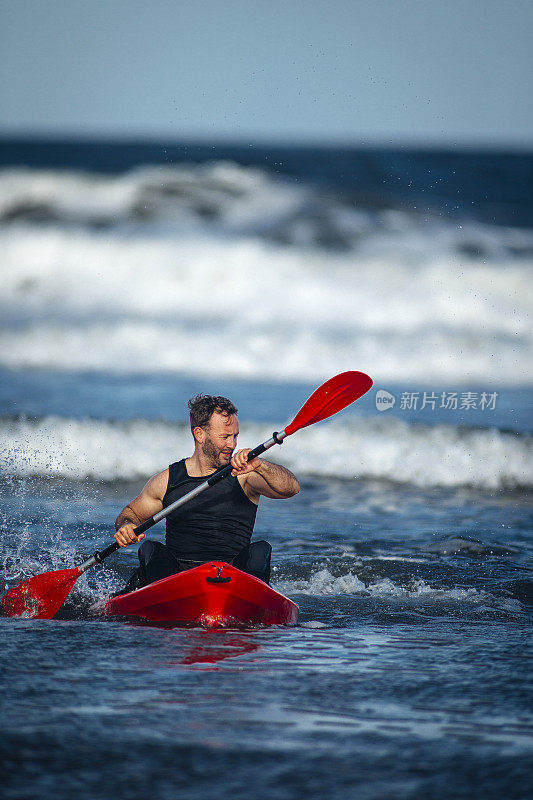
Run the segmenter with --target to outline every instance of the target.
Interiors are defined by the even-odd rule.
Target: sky
[[[92,135],[179,139],[365,144],[434,143],[533,147],[533,0],[257,0],[0,0],[0,134]]]

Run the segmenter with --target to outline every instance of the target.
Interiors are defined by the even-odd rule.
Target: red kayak
[[[270,625],[293,624],[297,622],[299,609],[297,605],[262,581],[224,562],[208,562],[197,567],[160,580],[138,590],[107,599],[105,608],[106,614],[139,617],[156,622],[173,622],[194,623],[207,627],[218,627],[236,624],[261,624]]]

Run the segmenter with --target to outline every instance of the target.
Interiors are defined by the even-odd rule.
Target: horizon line
[[[65,131],[0,129],[0,143],[8,141],[17,141],[30,144],[34,141],[49,143],[113,144],[181,146],[244,147],[296,149],[297,148],[322,149],[348,149],[422,150],[487,151],[533,153],[533,142],[475,140],[471,139],[461,140],[452,138],[400,139],[391,140],[379,137],[363,137],[351,140],[341,138],[325,140],[306,138],[295,140],[295,137],[278,138],[243,136],[232,136],[221,134],[211,137],[205,134],[187,134],[181,137],[164,134],[144,132],[129,133],[125,131]]]

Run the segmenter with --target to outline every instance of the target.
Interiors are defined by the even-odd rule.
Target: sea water
[[[150,475],[192,451],[186,403],[198,391],[229,396],[239,406],[240,446],[254,446],[285,425],[317,385],[341,370],[362,369],[376,380],[370,393],[333,419],[299,432],[267,455],[297,473],[302,491],[289,501],[261,501],[254,535],[273,544],[273,585],[301,605],[299,626],[212,631],[109,620],[102,613],[104,599],[123,585],[137,559],[133,546],[83,575],[54,621],[0,619],[2,787],[6,797],[153,798],[193,797],[524,798],[531,796],[531,490],[533,486],[531,280],[533,241],[530,156],[517,154],[278,148],[4,142],[0,180],[1,288],[0,298],[1,564],[8,586],[38,572],[75,565],[112,540],[114,518]],[[148,534],[162,541],[164,523]]]

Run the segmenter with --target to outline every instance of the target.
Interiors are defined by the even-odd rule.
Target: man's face
[[[217,468],[228,465],[230,461],[237,444],[237,437],[239,433],[239,425],[236,415],[227,415],[215,412],[212,416],[207,426],[204,430],[205,436],[204,442],[201,445],[202,452],[210,462],[212,467]]]

